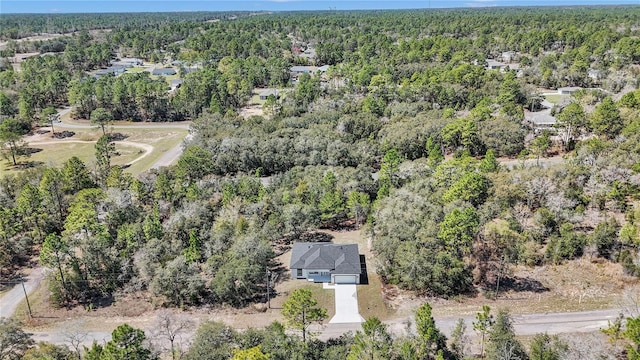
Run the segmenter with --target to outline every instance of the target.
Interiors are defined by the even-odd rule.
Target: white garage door
[[[356,284],[356,275],[335,275],[333,278],[335,284]]]

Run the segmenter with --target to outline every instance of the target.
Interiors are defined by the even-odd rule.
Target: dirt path
[[[176,162],[181,155],[183,151],[183,143],[188,141],[192,138],[192,134],[190,132],[182,142],[166,152],[152,165],[151,169],[157,169],[161,167],[168,166]]]
[[[46,269],[36,266],[26,278],[24,283],[24,291],[20,283],[14,285],[12,289],[7,292],[0,297],[0,317],[10,318],[15,313],[17,306],[26,298],[24,293],[25,289],[28,294],[32,293],[40,284],[44,276]]]

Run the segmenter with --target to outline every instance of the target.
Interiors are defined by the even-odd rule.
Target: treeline
[[[171,106],[169,120],[184,118],[194,119],[206,110],[223,114],[244,106],[254,87],[283,87],[289,83],[289,66],[307,61],[295,55],[293,48],[315,47],[317,56],[311,63],[332,65],[323,85],[338,97],[346,93],[364,97],[365,110],[379,116],[387,115],[383,110],[395,102],[425,102],[432,108],[472,109],[487,97],[494,97],[502,80],[496,71],[485,71],[485,59],[500,59],[503,52],[510,52],[511,61],[523,70],[518,81],[522,92],[514,101],[530,110],[538,109],[540,101],[532,84],[547,87],[599,85],[616,92],[628,85],[637,86],[637,71],[627,66],[640,60],[640,44],[637,40],[638,30],[632,26],[638,19],[633,7],[590,8],[563,8],[561,17],[556,9],[507,9],[471,12],[463,10],[291,14],[287,13],[245,17],[233,21],[199,22],[192,20],[166,23],[156,18],[168,15],[156,14],[150,18],[140,15],[139,21],[148,21],[156,26],[126,26],[118,28],[98,39],[92,39],[86,31],[41,46],[41,50],[64,51],[63,56],[71,76],[79,81],[84,77],[83,72],[106,66],[117,51],[123,55],[137,56],[156,62],[179,59],[191,63],[200,62],[208,73],[192,74],[183,88],[177,90],[178,103]],[[5,62],[1,73],[3,94],[12,99],[11,89],[18,91],[33,79],[26,75],[18,82],[10,80],[17,77]],[[290,110],[284,115],[305,112],[308,100]],[[34,110],[20,114],[26,122],[32,121]],[[57,95],[63,102],[67,98],[65,89],[57,89]],[[42,108],[60,104],[50,103],[35,108],[35,115]],[[161,96],[153,96],[153,101],[164,102]],[[39,62],[46,72],[54,70]],[[508,114],[517,116],[517,110],[511,109]],[[408,26],[415,23],[428,24],[424,26]],[[13,108],[17,108],[18,99],[14,99]],[[513,24],[517,24],[519,31],[513,31]]]
[[[30,126],[41,120],[47,120],[43,110],[49,107],[59,107],[69,104],[69,89],[73,79],[84,79],[84,71],[107,65],[113,56],[110,46],[104,43],[95,43],[86,32],[76,36],[66,46],[66,51],[61,56],[51,55],[30,57],[21,63],[19,72],[15,71],[10,63],[4,62],[0,76],[0,117],[17,117],[22,122]]]
[[[167,93],[167,83],[163,80],[152,80],[148,73],[131,73],[116,77],[108,75],[96,79],[92,77],[72,81],[69,85],[69,102],[75,106],[72,116],[76,118],[89,119],[92,112],[98,108],[106,109],[114,120],[153,121],[166,121],[169,117],[169,99]]]
[[[169,96],[167,82],[163,79],[152,79],[148,73],[126,73],[117,77],[110,75],[102,76],[98,79],[90,77],[73,81],[69,85],[69,104],[76,106],[72,117],[87,119],[95,108],[105,108],[115,120],[150,121],[163,121],[180,120],[196,118],[205,111],[213,113],[225,113],[236,110],[248,100],[254,87],[258,86],[277,85],[281,86],[288,80],[289,74],[285,62],[276,60],[265,62],[258,58],[238,59],[224,58],[216,68],[206,68],[186,74],[179,90],[175,96]],[[265,71],[269,68],[271,72]]]

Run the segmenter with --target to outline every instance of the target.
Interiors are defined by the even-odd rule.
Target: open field
[[[131,165],[125,170],[135,176],[144,171],[148,170],[161,158],[163,154],[179,145],[188,133],[188,123],[136,123],[120,121],[107,126],[108,132],[121,134],[124,139],[115,143],[119,155],[112,159],[112,165]],[[49,127],[42,128],[34,134],[24,138],[29,147],[34,151],[29,158],[23,157],[19,159],[23,166],[15,168],[8,161],[0,161],[0,176],[21,171],[25,168],[45,165],[50,166],[59,166],[71,157],[76,156],[82,160],[91,168],[95,160],[95,143],[102,133],[98,127],[92,125],[87,121],[75,121],[70,119],[70,113],[66,113],[61,118],[62,123],[54,126],[57,133],[64,130],[74,132],[74,136],[63,139],[55,139],[45,132]]]
[[[544,96],[546,100],[554,104],[556,104],[562,100],[563,99],[569,97],[569,95],[566,95],[554,94],[552,95],[546,95]]]
[[[51,166],[60,166],[70,158],[75,155],[87,164],[91,164],[95,161],[94,148],[95,142],[75,141],[65,141],[45,143],[37,143],[30,146],[41,151],[32,154],[28,161],[36,163],[40,163]],[[112,165],[123,165],[135,160],[142,154],[144,154],[144,150],[137,146],[131,145],[126,145],[115,143],[116,151],[119,155],[112,157]]]

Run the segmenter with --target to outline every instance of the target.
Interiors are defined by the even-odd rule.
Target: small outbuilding
[[[361,268],[360,257],[357,244],[310,243],[293,243],[290,267],[292,277],[296,279],[306,279],[311,282],[330,282],[336,284],[360,284]]]

